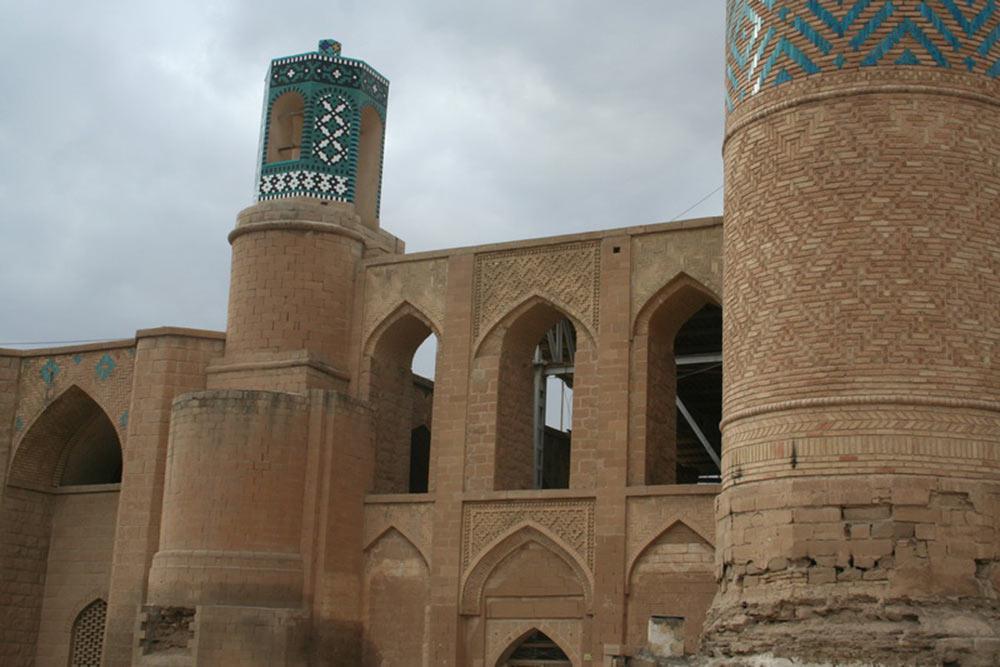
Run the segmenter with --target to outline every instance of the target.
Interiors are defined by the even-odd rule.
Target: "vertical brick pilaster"
[[[596,482],[594,618],[591,652],[597,660],[603,653],[603,644],[621,644],[624,640],[624,608],[626,528],[625,491],[627,476],[630,340],[630,241],[627,236],[603,238],[601,247],[600,324],[597,363],[598,383]]]
[[[451,257],[449,264],[444,333],[440,345],[437,365],[433,422],[437,426],[432,433],[431,461],[436,503],[434,517],[431,565],[430,638],[430,665],[449,665],[464,664],[459,647],[458,587],[461,575],[461,546],[462,501],[466,432],[467,407],[471,346],[472,293],[474,256],[470,254]]]
[[[138,609],[144,600],[147,572],[158,545],[167,442],[172,400],[180,393],[204,388],[206,368],[210,360],[222,354],[223,342],[220,338],[199,338],[162,332],[149,335],[139,331],[137,339],[134,382],[127,437],[123,450],[123,469],[105,635],[103,665],[131,665],[134,626]]]

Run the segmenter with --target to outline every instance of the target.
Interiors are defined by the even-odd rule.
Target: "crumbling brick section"
[[[194,636],[194,625],[196,609],[188,607],[172,607],[148,606],[143,609],[142,629],[140,639],[140,644],[143,654],[190,655]]]
[[[875,663],[899,664],[928,658],[965,665],[990,664],[1000,653],[1000,606],[997,602],[1000,570],[997,566],[996,504],[1000,489],[926,479],[899,480],[884,476],[863,480],[813,482],[812,503],[790,508],[779,501],[802,489],[807,482],[774,482],[770,494],[761,493],[759,485],[732,491],[718,502],[727,522],[719,596],[708,622],[707,650],[732,655],[748,655],[771,652],[774,646],[796,646],[790,654],[810,660],[843,660],[848,654]],[[738,613],[718,613],[727,606]]]

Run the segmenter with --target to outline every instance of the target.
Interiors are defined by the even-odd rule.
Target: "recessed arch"
[[[74,384],[62,392],[32,423],[21,440],[12,460],[8,481],[12,485],[44,491],[65,483],[76,484],[115,483],[120,481],[122,461],[118,431],[104,410],[87,392]]]
[[[268,121],[267,142],[265,162],[269,163],[298,160],[301,156],[305,108],[305,99],[301,92],[291,90],[278,96],[271,105]]]
[[[566,563],[573,572],[583,592],[584,604],[587,613],[591,613],[592,603],[593,580],[588,567],[563,540],[535,522],[523,522],[510,529],[493,541],[475,560],[462,580],[460,612],[464,615],[480,615],[483,611],[483,591],[489,577],[506,558],[525,545],[531,543],[536,543]]]
[[[721,307],[717,294],[683,271],[664,284],[640,309],[633,324],[631,363],[634,389],[630,398],[630,422],[629,480],[631,484],[659,484],[692,483],[717,473],[720,442],[722,362],[721,357]]]
[[[403,527],[392,524],[383,529],[368,541],[365,545],[363,550],[368,554],[381,541],[393,535],[397,535],[401,539],[410,545],[413,549],[420,557],[425,567],[429,568],[429,562],[424,551],[420,548],[415,540],[411,539]]]
[[[680,272],[660,288],[645,302],[636,315],[633,325],[633,335],[639,334],[652,326],[661,326],[679,329],[687,319],[705,305],[710,304],[721,306],[721,298],[705,285],[684,272]]]
[[[574,313],[574,309],[554,298],[535,290],[486,327],[475,344],[473,356],[477,357],[484,352],[487,343],[497,341],[498,337],[502,337],[502,331],[510,327],[512,323],[517,322],[533,309],[540,306],[550,308],[572,322],[577,332],[586,335],[590,344],[594,346],[596,339],[595,331]]]
[[[547,622],[526,622],[515,631],[507,634],[499,644],[499,652],[487,658],[487,664],[497,667],[504,667],[507,663],[523,645],[525,641],[540,633],[550,640],[561,651],[567,662],[574,666],[579,664],[579,658],[571,643],[562,638],[560,631]]]
[[[357,164],[355,186],[355,208],[363,223],[372,227],[378,227],[380,190],[382,169],[385,123],[375,106],[367,105],[360,110],[360,130],[357,151]]]
[[[678,518],[671,521],[661,530],[656,533],[645,542],[642,547],[631,558],[626,569],[626,580],[625,578],[626,593],[628,593],[631,583],[634,570],[636,565],[646,553],[662,538],[672,531],[681,529],[689,531],[699,538],[708,548],[714,550],[714,538],[708,536],[700,529]]]
[[[433,410],[433,378],[420,378],[412,371],[414,355],[423,342],[432,336],[440,343],[439,328],[429,317],[411,303],[404,301],[377,325],[365,344],[361,393],[366,397],[374,412],[375,448],[375,465],[370,490],[376,493],[404,493],[427,492],[431,486],[429,462],[430,451],[420,451],[421,457],[413,457],[413,441],[414,415],[418,412],[430,432],[427,443],[432,441],[431,417]],[[422,475],[421,480],[415,480],[418,471]],[[420,466],[422,470],[414,471],[414,465]]]
[[[107,603],[102,597],[92,601],[77,614],[74,620],[71,632],[69,664],[72,667],[82,667],[100,664],[103,652],[103,637],[107,614]]]

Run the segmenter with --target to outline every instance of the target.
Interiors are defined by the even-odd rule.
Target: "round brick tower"
[[[724,485],[717,505],[719,589],[706,630],[704,650],[732,655],[767,654],[816,660],[904,663],[927,660],[991,664],[1000,657],[1000,563],[1000,187],[1000,8],[991,0],[728,0],[725,168]]]

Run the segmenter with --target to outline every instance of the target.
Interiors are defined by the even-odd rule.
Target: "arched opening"
[[[497,667],[570,667],[573,663],[557,643],[540,630],[535,629],[525,635],[514,644],[497,663]]]
[[[101,663],[104,629],[107,611],[107,603],[99,598],[87,606],[77,616],[72,626],[69,667],[99,667]]]
[[[295,160],[300,159],[301,153],[305,102],[303,97],[299,92],[291,91],[283,94],[276,99],[272,105],[268,126],[268,142],[266,156],[266,163]]]
[[[122,463],[121,450],[116,430],[103,411],[98,411],[88,423],[83,424],[66,449],[59,486],[109,484],[121,483]]]
[[[408,305],[390,318],[380,331],[369,358],[369,400],[374,413],[375,437],[375,469],[371,489],[375,493],[427,493],[430,489],[430,453],[433,423],[434,379],[437,353],[437,338],[426,319]]]
[[[370,105],[361,110],[360,136],[358,146],[356,179],[355,184],[355,208],[363,223],[372,227],[378,227],[379,207],[379,195],[382,165],[382,155],[384,132],[384,124],[377,111]]]
[[[573,323],[558,310],[545,302],[537,302],[527,309],[508,328],[502,342],[498,372],[494,488],[498,490],[570,488],[573,422],[573,395],[577,334]]]
[[[650,304],[638,320],[635,345],[638,355],[636,374],[639,384],[635,405],[640,409],[634,421],[637,450],[642,453],[642,484],[659,484],[717,482],[720,473],[721,435],[719,426],[722,416],[722,311],[708,291],[686,276],[668,286]]]
[[[77,618],[64,602],[79,595],[81,590],[107,591],[110,575],[122,458],[118,434],[105,412],[88,394],[76,386],[69,387],[38,416],[16,447],[0,510],[0,588],[19,590],[20,604],[0,606],[0,627],[8,628],[8,643],[24,645],[29,653],[36,646],[39,655],[73,665],[98,664],[90,659],[96,653],[99,662],[100,636],[103,632],[103,601],[95,601]]]

